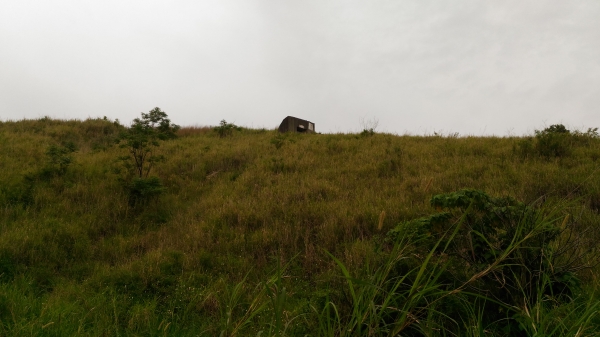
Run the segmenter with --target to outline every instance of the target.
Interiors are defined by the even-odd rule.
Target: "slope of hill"
[[[424,137],[383,134],[278,134],[274,131],[243,129],[223,138],[209,128],[182,128],[177,139],[164,142],[157,150],[167,158],[150,173],[160,179],[165,189],[160,195],[132,203],[130,177],[120,158],[129,154],[114,142],[125,127],[107,120],[61,121],[46,119],[0,123],[0,336],[190,335],[261,336],[343,336],[347,335],[386,336],[401,332],[409,336],[474,335],[488,331],[490,335],[528,335],[541,330],[547,335],[598,334],[596,263],[600,201],[600,141],[593,132],[566,135],[560,141],[544,145],[545,138]],[[438,212],[429,199],[439,194],[458,198],[467,194],[451,194],[466,189],[485,191],[490,208],[438,206],[449,214],[443,230],[426,227],[426,234],[407,231],[400,225]],[[474,224],[500,209],[510,211],[505,230],[495,225],[493,234],[477,231]],[[545,266],[517,274],[511,266],[530,254]],[[521,228],[529,211],[536,217]],[[509,196],[525,205],[500,201]],[[388,235],[389,231],[404,233],[397,240]],[[506,287],[507,293],[497,294],[492,289]],[[487,247],[466,246],[469,240]],[[565,151],[541,151],[556,146]],[[515,237],[501,241],[506,232]],[[491,255],[482,260],[474,253]]]

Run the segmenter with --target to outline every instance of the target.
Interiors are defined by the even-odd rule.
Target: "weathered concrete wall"
[[[298,132],[315,133],[315,128],[314,123],[309,121],[290,116],[287,116],[281,123],[279,127],[279,132]]]

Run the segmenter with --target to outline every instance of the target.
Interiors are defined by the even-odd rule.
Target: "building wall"
[[[299,132],[298,127],[302,126],[305,131],[303,132],[311,133],[315,131],[314,123],[294,117],[288,115],[282,122],[279,128],[279,132]]]

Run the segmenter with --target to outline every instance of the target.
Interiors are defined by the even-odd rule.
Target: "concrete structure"
[[[278,131],[283,133],[286,132],[315,133],[315,128],[314,123],[309,121],[290,116],[287,116],[281,123],[279,127]]]

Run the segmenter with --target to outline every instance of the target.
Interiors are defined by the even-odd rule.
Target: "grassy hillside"
[[[61,121],[46,119],[0,123],[0,336],[151,336],[155,335],[184,336],[267,336],[387,336],[488,335],[501,336],[592,335],[600,333],[596,245],[599,239],[600,179],[600,141],[595,133],[545,134],[527,138],[404,136],[385,134],[278,134],[274,131],[243,129],[223,138],[209,128],[182,128],[176,139],[163,142],[157,150],[167,159],[153,168],[150,175],[158,177],[166,189],[160,195],[132,203],[130,174],[119,159],[129,154],[114,141],[127,128],[107,120]],[[446,210],[443,221],[434,223],[429,216]],[[464,189],[481,190],[488,196],[466,192],[451,194]],[[435,195],[444,195],[445,201],[429,202]]]

